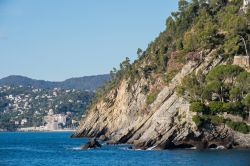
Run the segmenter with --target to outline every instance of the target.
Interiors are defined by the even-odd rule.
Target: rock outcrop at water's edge
[[[85,118],[81,122],[80,126],[73,137],[94,137],[108,140],[108,142],[122,144],[124,143],[133,144],[133,148],[140,149],[146,149],[150,148],[157,149],[194,148],[202,149],[205,148],[216,148],[222,146],[226,148],[241,147],[250,147],[250,135],[236,132],[224,125],[216,126],[208,125],[200,129],[196,126],[192,120],[192,118],[195,113],[189,111],[189,102],[183,98],[176,95],[176,87],[186,75],[194,71],[195,72],[201,71],[206,74],[212,68],[223,61],[222,57],[213,55],[214,51],[206,51],[200,53],[202,57],[202,61],[189,61],[182,69],[172,80],[169,85],[162,88],[154,102],[148,106],[146,103],[146,95],[142,91],[144,84],[150,85],[154,84],[145,79],[141,79],[138,81],[129,89],[127,80],[123,80],[120,84],[118,88],[112,90],[107,96],[108,100],[101,100],[90,110]]]
[[[100,148],[102,146],[96,139],[92,139],[85,144],[80,147],[83,151],[84,150],[96,148]]]

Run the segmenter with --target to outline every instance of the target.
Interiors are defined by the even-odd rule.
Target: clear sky
[[[60,81],[69,78],[108,73],[114,67],[118,67],[120,63],[126,56],[133,60],[136,58],[136,52],[137,48],[145,49],[150,42],[165,28],[165,21],[172,11],[177,9],[178,0],[0,0],[0,78],[10,75],[21,75],[30,77],[36,79],[41,79],[55,81]]]

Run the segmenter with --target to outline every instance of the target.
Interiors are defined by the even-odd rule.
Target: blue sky
[[[133,60],[136,58],[136,52],[137,48],[145,49],[150,42],[165,28],[165,21],[172,11],[177,9],[178,0],[38,0],[0,0],[0,56],[1,60],[0,69],[0,78],[10,75],[22,75],[37,79],[41,79],[55,81],[60,81],[69,78],[108,73],[114,67],[118,67],[120,62],[127,57]]]

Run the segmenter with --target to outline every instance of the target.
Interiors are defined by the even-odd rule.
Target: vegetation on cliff
[[[202,122],[204,122],[208,120],[213,121],[214,116],[211,117],[207,116],[204,119],[205,115],[216,115],[226,113],[240,116],[244,119],[248,120],[249,111],[250,81],[250,74],[240,67],[233,65],[219,65],[211,70],[206,76],[199,73],[198,74],[192,73],[184,78],[182,82],[182,85],[178,87],[178,91],[181,95],[186,97],[192,102],[190,106],[190,111],[201,113],[205,114],[204,115],[199,117],[195,117],[194,119],[197,125],[201,127]],[[242,122],[238,123],[227,120],[220,120],[221,123],[226,123],[230,127],[235,130],[245,133],[250,132],[249,128],[246,124]],[[219,119],[215,120],[216,125]]]
[[[220,1],[214,0],[207,1],[201,0],[193,0],[190,2],[183,0],[179,0],[179,8],[177,12],[173,12],[170,17],[167,18],[165,31],[161,32],[155,40],[149,44],[147,49],[144,51],[140,49],[137,50],[138,58],[132,65],[127,57],[120,65],[120,70],[114,68],[110,73],[112,78],[108,83],[97,91],[96,101],[104,96],[113,88],[119,85],[120,81],[124,79],[130,80],[131,84],[136,80],[143,78],[152,80],[152,82],[160,77],[167,84],[180,69],[185,62],[189,60],[200,60],[200,56],[197,53],[204,50],[210,50],[215,49],[217,50],[216,54],[224,55],[225,58],[231,58],[235,55],[245,54],[244,45],[242,41],[242,37],[247,41],[250,39],[250,31],[249,26],[250,16],[249,11],[245,15],[240,9],[243,3],[243,0],[218,0]],[[250,45],[249,42],[247,42],[247,46],[249,49]]]
[[[128,81],[131,86],[138,80],[146,80],[144,87],[143,93],[147,94],[146,103],[149,105],[153,103],[162,87],[166,86],[188,61],[202,62],[202,58],[204,52],[213,52],[213,57],[221,56],[226,64],[217,66],[208,73],[202,73],[202,71],[188,75],[183,81],[181,86],[177,88],[178,93],[187,99],[192,102],[190,110],[203,114],[203,116],[198,115],[192,118],[199,126],[209,121],[215,124],[220,124],[224,123],[235,130],[247,133],[249,130],[248,126],[242,123],[234,122],[229,119],[223,119],[217,115],[227,111],[228,114],[239,115],[245,120],[249,114],[250,102],[250,74],[239,66],[231,65],[233,56],[246,54],[245,46],[243,40],[247,41],[246,48],[250,49],[250,23],[250,9],[245,14],[241,9],[243,2],[242,0],[212,0],[208,1],[202,0],[193,0],[190,2],[184,0],[180,0],[178,11],[171,14],[166,21],[166,28],[154,41],[150,43],[145,51],[138,49],[138,59],[131,63],[128,57],[120,64],[120,69],[113,69],[110,74],[112,78],[108,83],[97,91],[95,99],[92,104],[106,97],[109,92],[119,86],[122,80]]]

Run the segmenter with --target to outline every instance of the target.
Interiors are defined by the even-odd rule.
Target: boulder
[[[118,143],[117,142],[113,140],[110,140],[105,143],[108,145],[117,145]]]
[[[98,139],[101,141],[107,141],[108,139],[105,135],[101,135]]]
[[[95,139],[93,139],[89,141],[85,144],[81,146],[81,149],[85,150],[86,149],[100,148],[102,145]]]
[[[145,144],[144,142],[141,142],[134,144],[133,149],[147,150],[146,149],[148,148]]]

